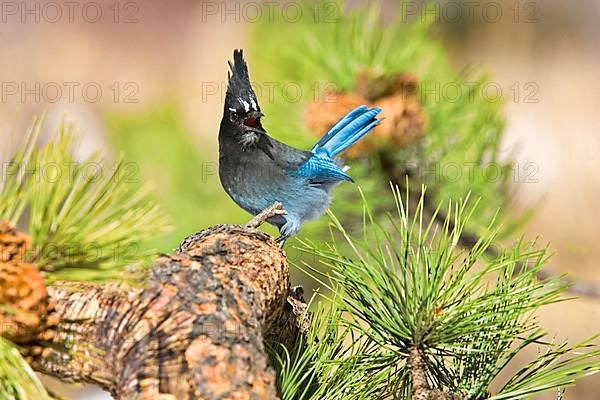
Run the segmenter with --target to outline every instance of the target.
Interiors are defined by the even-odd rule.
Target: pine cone
[[[31,242],[30,238],[27,234],[20,232],[15,228],[6,220],[2,220],[0,223],[0,262],[20,261],[24,260],[26,252],[31,249]]]
[[[418,91],[418,82],[417,77],[413,75],[408,73],[400,73],[394,76],[390,89],[390,94],[402,94],[405,99],[411,98],[416,98]]]
[[[305,116],[305,120],[312,133],[318,137],[323,135],[338,121],[351,110],[363,104],[368,104],[367,100],[355,93],[344,93],[328,92],[323,101],[310,103],[308,107]],[[369,141],[365,140],[361,140],[345,151],[344,156],[352,159],[369,152],[375,146]]]
[[[382,98],[393,95],[402,94],[404,99],[411,97],[415,97],[418,92],[418,80],[414,75],[407,73],[400,73],[390,76],[382,76],[370,70],[363,70],[357,74],[355,86],[355,92],[370,102],[375,102]]]
[[[351,93],[330,92],[325,95],[322,101],[310,103],[306,111],[305,120],[308,126],[316,136],[321,136],[328,130],[342,117],[349,111],[363,104],[368,103],[365,99],[357,94]]]
[[[409,74],[401,73],[391,77],[377,78],[372,77],[366,70],[357,76],[356,92],[351,93],[337,92],[328,92],[323,101],[309,104],[305,117],[306,122],[311,131],[315,136],[320,137],[340,119],[355,107],[363,104],[383,108],[380,116],[385,118],[372,134],[350,147],[343,155],[349,158],[356,158],[372,151],[375,147],[376,143],[391,144],[397,147],[404,147],[413,143],[422,135],[426,126],[426,118],[421,105],[417,96],[417,81],[415,77]]]
[[[35,332],[39,330],[44,323],[50,307],[48,295],[44,281],[36,265],[23,261],[23,257],[31,247],[30,236],[18,231],[7,222],[1,221],[0,229],[0,335],[16,342],[23,342],[29,340]]]
[[[402,94],[397,94],[380,99],[374,105],[383,109],[380,114],[385,120],[377,127],[378,136],[387,142],[391,142],[400,147],[405,147],[415,142],[423,134],[426,124],[426,119],[421,106],[416,98],[412,97],[407,97]]]

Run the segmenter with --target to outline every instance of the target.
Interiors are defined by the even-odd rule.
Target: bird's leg
[[[257,228],[265,222],[270,218],[277,216],[286,215],[287,213],[283,208],[281,202],[276,202],[267,208],[262,211],[250,220],[245,226],[249,228]]]
[[[278,238],[276,240],[282,248],[287,239],[292,236],[296,235],[300,228],[301,223],[295,214],[289,214],[285,217],[286,223],[280,227],[280,232],[281,236]]]
[[[283,234],[274,240],[279,244],[280,248],[284,248],[283,247],[286,241],[290,236],[285,234]]]

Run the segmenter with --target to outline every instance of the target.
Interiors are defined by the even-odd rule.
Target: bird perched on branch
[[[315,219],[322,215],[329,206],[332,188],[344,181],[352,181],[336,156],[372,130],[381,121],[375,117],[382,109],[360,106],[350,112],[338,122],[308,151],[293,148],[269,136],[262,125],[261,119],[264,115],[261,111],[255,94],[251,86],[247,67],[242,50],[235,50],[233,63],[229,62],[231,71],[228,75],[228,85],[219,135],[219,174],[222,185],[230,197],[242,208],[255,216],[275,202],[281,202],[286,213],[269,218],[268,222],[276,226],[281,235],[277,240],[282,243],[289,237],[296,234],[305,220]]]

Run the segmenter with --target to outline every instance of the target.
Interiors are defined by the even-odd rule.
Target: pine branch
[[[282,400],[370,400],[381,397],[389,383],[388,368],[377,370],[380,363],[362,359],[363,354],[370,354],[373,349],[373,343],[361,340],[350,327],[346,326],[342,311],[337,305],[336,299],[330,299],[327,306],[319,302],[310,316],[311,322],[294,347],[288,345],[273,349],[278,375],[278,390]],[[301,320],[306,321],[306,315]]]
[[[39,149],[35,147],[38,134],[43,125],[43,119],[35,119],[6,171],[6,175],[0,183],[0,220],[8,220],[14,227],[20,222],[27,226],[27,233],[31,238],[31,248],[27,249],[26,259],[35,263],[45,274],[45,280],[49,282],[67,277],[72,280],[107,280],[126,277],[125,267],[151,260],[154,251],[139,251],[141,242],[170,230],[169,220],[163,210],[149,198],[149,187],[132,186],[127,178],[126,165],[120,161],[112,165],[102,160],[98,153],[81,162],[74,159],[71,153],[74,139],[72,126],[62,123],[49,143]],[[25,209],[29,210],[26,220],[21,221]]]
[[[58,325],[41,334],[38,342],[25,345],[31,365],[37,370],[65,380],[98,384],[118,399],[173,398],[240,398],[277,399],[274,371],[270,368],[263,342],[265,336],[285,334],[279,321],[295,319],[295,314],[285,305],[288,294],[288,271],[286,261],[277,244],[267,235],[253,229],[239,226],[217,226],[187,238],[175,254],[162,256],[156,261],[147,289],[133,289],[122,286],[75,283],[49,287],[50,295],[57,302]],[[299,328],[293,324],[283,324],[291,331]]]
[[[0,353],[0,397],[10,399],[45,398],[54,396],[48,393],[27,364],[15,356],[18,344],[29,341],[43,329],[53,326],[54,304],[46,289],[46,284],[66,276],[74,280],[105,280],[135,276],[139,278],[141,274],[125,273],[125,268],[138,261],[141,266],[150,253],[136,252],[141,242],[167,230],[169,226],[166,216],[159,207],[148,199],[147,188],[132,188],[124,177],[123,163],[116,163],[113,169],[96,154],[80,163],[71,154],[73,142],[72,126],[63,123],[57,127],[55,136],[43,147],[36,149],[36,142],[45,118],[35,118],[24,137],[23,141],[7,166],[0,182],[0,324],[3,349]],[[19,232],[14,227],[18,225],[27,227],[27,232]],[[97,173],[90,177],[90,164]]]

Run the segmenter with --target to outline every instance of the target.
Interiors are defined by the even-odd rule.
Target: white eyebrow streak
[[[258,108],[256,103],[253,97],[250,97],[250,100],[253,110],[257,110],[257,108]]]
[[[243,104],[245,111],[248,112],[250,108],[250,107],[249,103],[244,100],[240,97],[239,96],[238,101],[242,104]]]
[[[237,110],[234,108],[229,108],[230,111],[234,112]]]

